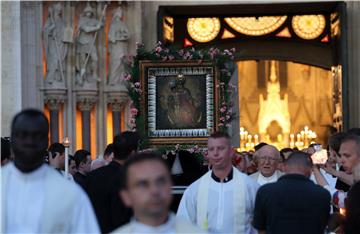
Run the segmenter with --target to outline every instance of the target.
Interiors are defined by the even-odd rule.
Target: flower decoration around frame
[[[149,51],[145,49],[144,45],[140,43],[136,43],[137,47],[137,52],[136,56],[125,56],[123,60],[125,64],[125,72],[122,79],[126,84],[128,90],[128,94],[131,100],[130,111],[130,118],[127,126],[134,131],[138,131],[143,140],[140,146],[141,150],[149,147],[145,130],[145,117],[144,113],[141,113],[142,89],[140,81],[140,70],[139,65],[141,60],[160,61],[198,61],[200,65],[204,61],[211,61],[219,70],[218,83],[219,103],[218,111],[219,115],[219,122],[217,127],[219,131],[227,131],[233,118],[235,117],[233,110],[232,112],[233,103],[231,99],[236,86],[231,85],[229,82],[234,70],[234,66],[233,62],[235,53],[235,48],[222,50],[215,48],[197,50],[193,47],[189,48],[178,49],[167,47],[160,42],[159,41],[153,50]],[[199,150],[194,146],[189,146],[175,146],[173,149],[159,150],[164,152],[175,151],[179,149],[186,150],[191,153],[204,155],[203,150]]]

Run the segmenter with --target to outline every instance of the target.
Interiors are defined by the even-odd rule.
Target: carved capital
[[[94,107],[97,101],[97,96],[93,95],[81,95],[77,96],[77,104],[81,112],[82,111],[91,111]]]
[[[113,111],[117,111],[118,113],[122,109],[129,99],[128,94],[125,92],[122,92],[118,93],[110,93],[108,94],[107,103],[111,105]]]
[[[110,104],[112,108],[112,111],[115,112],[120,112],[122,108],[122,105],[121,104],[116,102],[114,102],[110,103]]]
[[[59,111],[60,107],[65,101],[66,99],[65,92],[59,91],[55,91],[53,92],[45,92],[45,94],[44,103],[47,104],[48,108],[52,111]]]

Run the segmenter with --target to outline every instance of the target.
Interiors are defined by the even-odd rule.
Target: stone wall
[[[21,110],[22,106],[21,69],[21,65],[20,61],[21,55],[21,44],[20,21],[20,2],[2,2],[1,5],[1,136],[10,136],[10,128],[11,120],[14,114]]]

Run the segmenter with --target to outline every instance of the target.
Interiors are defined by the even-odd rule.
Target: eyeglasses
[[[265,156],[259,156],[259,160],[263,161],[270,160],[268,161],[273,162],[278,161],[278,159],[276,158]]]

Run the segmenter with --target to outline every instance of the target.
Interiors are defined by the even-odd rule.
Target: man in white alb
[[[43,163],[43,159],[48,145],[48,135],[49,125],[47,119],[43,113],[37,110],[31,109],[27,109],[22,111],[15,116],[12,122],[11,129],[11,146],[15,155],[14,159],[14,163],[9,163],[1,169],[1,180],[2,184],[1,199],[1,222],[0,229],[1,233],[100,233],[98,226],[92,207],[88,198],[84,191],[76,184],[67,180],[59,173],[54,169]]]
[[[122,199],[126,205],[132,208],[134,212],[134,216],[131,222],[115,230],[111,233],[149,233],[160,233],[164,234],[185,233],[204,233],[200,228],[184,220],[176,219],[174,214],[168,211],[172,200],[171,188],[172,184],[169,170],[164,160],[158,155],[152,152],[145,152],[133,155],[125,162],[124,167],[123,187],[121,191],[121,195]]]
[[[259,186],[255,181],[232,166],[232,150],[229,136],[225,133],[218,132],[211,135],[208,140],[208,155],[209,161],[212,166],[212,170],[190,185],[185,191],[180,203],[177,213],[177,217],[186,219],[211,233],[257,233],[251,224],[253,217],[255,198]]]
[[[255,152],[256,158],[258,162],[258,172],[254,173],[249,176],[254,179],[259,185],[263,185],[269,183],[276,182],[283,174],[281,171],[277,170],[279,162],[280,162],[280,153],[274,146],[270,145],[264,145],[259,149]]]

